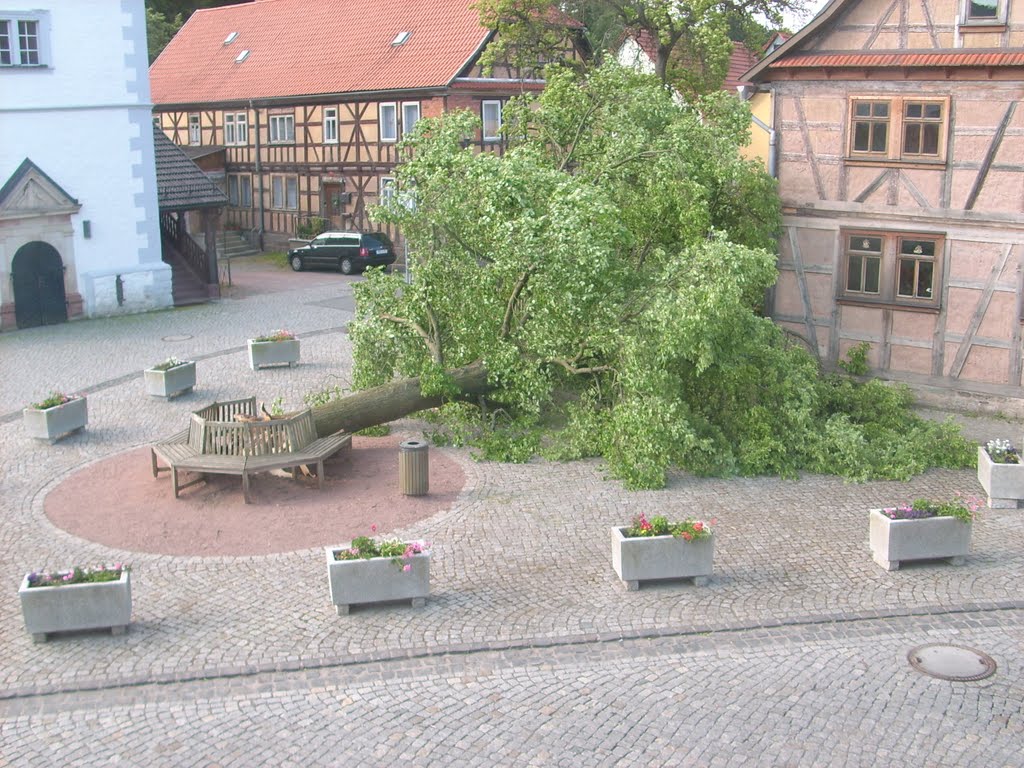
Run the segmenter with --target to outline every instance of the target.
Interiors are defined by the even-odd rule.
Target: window
[[[415,125],[420,119],[420,102],[404,102],[402,105],[402,127],[403,137],[411,133]]]
[[[379,201],[382,206],[390,206],[395,199],[397,190],[395,177],[381,177],[379,183]]]
[[[188,119],[189,139],[189,144],[196,146],[201,145],[201,136],[200,115],[189,115]]]
[[[242,175],[228,174],[227,179],[229,204],[234,207],[247,208],[252,208],[252,194],[251,177],[248,175]]]
[[[230,145],[247,145],[248,141],[247,136],[247,114],[243,112],[241,113],[226,113],[224,117],[225,124],[224,128],[225,144]]]
[[[46,47],[49,17],[46,11],[18,12],[0,11],[0,66],[15,67],[38,67],[47,65],[49,57]]]
[[[502,121],[502,105],[501,101],[490,101],[484,100],[481,105],[483,128],[482,137],[484,141],[495,141],[500,140],[500,136]]]
[[[848,300],[931,308],[937,307],[940,293],[940,263],[937,258],[942,252],[944,240],[942,236],[905,233],[843,231],[842,236],[845,280],[841,297]]]
[[[397,112],[395,103],[382,103],[379,107],[379,130],[381,142],[392,142],[397,141],[398,136],[397,131]]]
[[[850,101],[850,139],[848,159],[887,162],[922,163],[941,163],[945,161],[949,105],[949,98],[926,99],[911,97],[895,97],[886,99],[856,98]]]
[[[153,126],[158,129],[162,128],[161,119],[160,115],[154,115],[152,118]]]
[[[338,123],[337,108],[325,108],[323,122],[323,138],[325,143],[338,143]]]
[[[289,143],[294,142],[294,114],[279,114],[277,115],[270,115],[269,119],[270,139],[270,143]]]
[[[271,179],[272,181],[272,194],[271,207],[275,209],[295,210],[298,208],[297,199],[297,177],[273,175]]]
[[[970,26],[982,26],[1005,25],[1007,21],[1007,0],[962,0],[961,25]]]

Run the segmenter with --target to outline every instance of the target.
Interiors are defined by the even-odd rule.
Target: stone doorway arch
[[[40,241],[34,241],[24,245],[17,250],[12,261],[12,277],[17,328],[26,328],[65,322],[68,317],[64,278],[64,264],[58,251],[50,244]]]

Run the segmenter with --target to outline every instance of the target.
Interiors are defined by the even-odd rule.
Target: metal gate
[[[22,246],[15,254],[12,264],[12,276],[17,328],[25,328],[59,323],[67,321],[67,307],[64,282],[64,267],[59,253],[49,244],[37,241]]]

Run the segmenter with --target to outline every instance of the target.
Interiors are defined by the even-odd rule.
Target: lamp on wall
[[[83,235],[86,240],[91,238],[91,220],[83,220],[82,224],[83,228]]]

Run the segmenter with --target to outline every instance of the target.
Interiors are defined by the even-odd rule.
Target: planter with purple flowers
[[[1024,467],[1019,452],[1006,440],[991,440],[983,447],[978,447],[978,457],[977,476],[988,497],[988,507],[995,509],[1016,509],[1024,498]]]
[[[870,510],[869,521],[869,541],[873,560],[888,571],[897,570],[904,561],[947,559],[952,565],[961,565],[970,551],[973,514],[976,508],[973,502],[951,502],[939,504],[918,500],[912,505]]]
[[[51,444],[68,435],[83,429],[88,421],[87,399],[85,395],[71,395],[55,392],[46,399],[23,410],[23,423],[27,434],[34,438],[48,440]]]
[[[49,633],[102,628],[109,628],[114,635],[123,634],[130,623],[132,607],[130,573],[128,567],[118,564],[114,566],[84,569],[77,567],[65,572],[27,574],[20,585],[19,594],[25,626],[35,642],[45,642]]]

